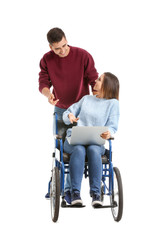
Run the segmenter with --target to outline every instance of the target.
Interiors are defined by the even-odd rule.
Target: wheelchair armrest
[[[60,139],[58,140],[62,139],[62,136],[58,135],[54,135],[55,139]]]
[[[114,140],[114,137],[112,136],[107,140]]]

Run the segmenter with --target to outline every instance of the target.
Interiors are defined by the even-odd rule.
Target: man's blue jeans
[[[65,180],[64,190],[65,192],[70,191],[71,191],[71,187],[70,174],[67,174]],[[54,113],[57,113],[57,116],[58,120],[62,120],[62,116],[64,111],[66,111],[66,109],[62,109],[58,107],[55,106],[54,111]],[[66,130],[63,128],[59,129],[58,128],[58,133],[61,137],[63,134]],[[53,128],[53,132],[55,135],[55,123],[54,121]]]
[[[65,140],[64,147],[64,151],[70,154],[71,154],[70,159],[69,168],[71,180],[72,190],[80,192],[81,188],[81,183],[84,171],[85,161],[86,156],[87,154],[88,162],[89,179],[90,187],[90,191],[91,197],[93,193],[100,195],[101,193],[101,188],[102,168],[102,164],[101,155],[105,154],[105,150],[104,146],[94,145],[85,146],[81,145],[76,145],[74,146],[69,144],[67,140]]]

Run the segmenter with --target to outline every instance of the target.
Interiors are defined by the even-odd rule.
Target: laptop
[[[104,126],[75,126],[77,127],[72,127],[72,133],[70,138],[67,138],[68,142],[72,145],[79,145],[77,144],[84,145],[93,145],[91,144],[100,145],[104,145],[106,140],[99,136],[104,132],[108,131],[108,127]]]

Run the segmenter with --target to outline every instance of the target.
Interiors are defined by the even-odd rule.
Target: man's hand
[[[73,124],[73,122],[77,122],[79,119],[80,118],[76,118],[71,112],[69,115],[68,113],[68,117],[71,123]]]
[[[106,140],[110,138],[111,136],[110,132],[108,131],[103,133],[100,135],[103,139],[105,139]]]
[[[55,99],[54,94],[50,93],[48,97],[48,102],[53,105],[56,105],[59,100],[60,99],[54,100]]]
[[[55,98],[54,94],[51,93],[49,88],[45,87],[42,89],[42,94],[48,98],[48,102],[53,105],[56,105],[59,100],[60,99],[54,100]]]

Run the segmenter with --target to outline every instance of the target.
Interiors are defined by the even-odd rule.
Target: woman
[[[83,97],[80,101],[70,106],[63,114],[63,120],[66,125],[77,121],[77,126],[107,126],[109,130],[101,135],[101,137],[107,140],[116,132],[118,127],[119,113],[119,82],[116,76],[110,73],[104,73],[97,79],[94,87],[94,91],[96,91],[96,95],[87,95]],[[70,159],[69,168],[71,180],[72,190],[72,205],[82,205],[82,201],[80,195],[81,185],[84,169],[85,160],[86,154],[88,159],[89,176],[90,188],[90,194],[92,198],[92,206],[98,205],[102,205],[101,198],[100,199],[101,191],[102,163],[100,155],[104,155],[105,151],[105,147],[102,145],[90,145],[86,146],[82,145],[70,145],[67,140],[71,135],[72,129],[68,129],[67,133],[67,137],[64,144],[64,151],[70,154]]]

